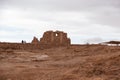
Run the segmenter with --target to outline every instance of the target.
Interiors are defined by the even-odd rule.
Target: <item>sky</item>
[[[35,35],[38,39],[40,39],[45,31],[51,30],[56,31],[56,30],[63,31],[67,33],[68,33],[68,37],[71,39],[71,43],[75,44],[94,43],[98,43],[113,40],[120,40],[120,0],[0,0],[0,42],[20,42],[23,40],[30,43]]]

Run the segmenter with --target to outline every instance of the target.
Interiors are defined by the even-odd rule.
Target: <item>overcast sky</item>
[[[43,33],[44,32],[48,30],[58,30],[63,31],[68,33],[68,37],[70,37],[73,44],[74,43],[95,43],[107,41],[112,40],[120,40],[120,0],[0,0],[0,41],[3,42],[21,42],[21,40],[25,40],[30,43],[34,35],[35,36],[39,39],[42,37]]]

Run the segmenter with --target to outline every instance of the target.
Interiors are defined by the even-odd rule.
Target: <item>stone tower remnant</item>
[[[52,46],[66,46],[70,45],[70,41],[71,43],[70,38],[67,38],[67,33],[65,33],[62,31],[54,31],[56,32],[52,31],[48,31],[44,32],[42,39],[41,37],[40,39],[40,44],[43,45],[41,44]]]
[[[32,44],[38,44],[39,42],[38,38],[34,37],[32,41]]]

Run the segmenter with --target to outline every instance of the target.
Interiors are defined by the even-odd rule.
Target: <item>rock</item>
[[[49,56],[47,55],[34,55],[36,56],[31,56],[33,62],[34,61],[42,61],[47,60]]]

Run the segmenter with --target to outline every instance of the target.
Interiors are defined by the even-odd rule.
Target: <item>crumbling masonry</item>
[[[38,38],[34,37],[32,41],[33,44],[38,44],[39,42]]]
[[[4,50],[3,49],[7,50],[11,49],[16,50],[33,50],[38,49],[38,50],[42,49],[46,49],[54,47],[65,46],[69,46],[70,44],[70,40],[71,39],[67,38],[67,33],[65,33],[61,31],[54,31],[56,32],[52,31],[46,31],[45,33],[44,31],[43,37],[38,40],[38,38],[34,37],[31,43],[27,43],[22,40],[22,42],[20,43],[4,43],[6,42],[2,43],[0,41],[0,50]]]
[[[67,33],[65,33],[61,31],[54,31],[56,32],[51,31],[47,31],[45,32],[44,32],[43,36],[40,40],[40,44],[43,45],[43,44],[53,46],[66,46],[70,45],[70,40],[71,39],[67,38]]]

